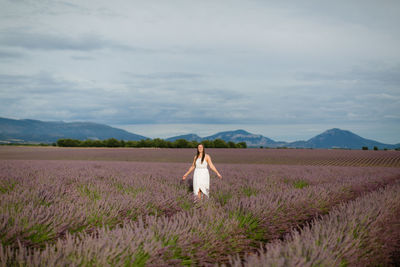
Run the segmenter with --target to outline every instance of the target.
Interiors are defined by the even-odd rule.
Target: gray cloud
[[[176,72],[162,72],[156,73],[142,74],[138,74],[126,72],[122,74],[124,74],[132,78],[136,78],[150,80],[171,80],[190,79],[188,80],[198,79],[204,77],[204,75],[202,74],[196,73]]]
[[[72,59],[77,60],[95,60],[95,58],[90,56],[71,56]]]
[[[333,73],[331,72],[308,72],[298,73],[296,76],[298,79],[310,81],[314,81],[318,80],[323,81],[355,81],[374,82],[378,82],[382,84],[391,84],[400,85],[400,65],[389,67],[383,67],[378,65],[378,66],[366,68],[367,67],[360,68],[360,67],[347,71],[342,71]]]
[[[49,73],[43,72],[38,74],[30,75],[18,75],[0,74],[0,83],[1,89],[0,93],[2,96],[11,95],[13,94],[22,98],[29,98],[33,94],[51,94],[63,92],[65,90],[69,91],[74,89],[74,84],[69,81],[57,79]]]
[[[318,122],[323,123],[390,121],[398,121],[399,107],[399,95],[383,94],[364,94],[360,91],[350,91],[345,88],[333,91],[328,88],[323,92],[317,94],[319,87],[307,89],[283,87],[280,94],[272,94],[267,91],[263,92],[249,93],[245,90],[237,91],[227,88],[218,88],[210,86],[207,82],[193,84],[192,79],[198,79],[199,75],[183,73],[179,74],[163,73],[151,73],[144,75],[130,75],[139,81],[136,85],[128,81],[110,88],[109,85],[94,84],[89,81],[73,81],[47,73],[39,73],[34,75],[0,75],[0,96],[2,107],[0,114],[17,114],[21,117],[34,115],[40,118],[56,120],[60,116],[69,120],[90,120],[106,123],[112,122],[116,124],[149,123],[165,123],[248,124],[275,124],[302,123],[309,124]],[[182,77],[186,78],[189,82],[182,82]],[[153,76],[151,83],[147,81]]]
[[[101,49],[107,46],[108,42],[98,36],[94,35],[85,35],[78,38],[69,38],[65,36],[48,34],[39,33],[19,32],[2,32],[0,36],[0,44],[13,47],[18,47],[26,49],[41,50],[78,50],[89,51],[94,50]]]
[[[106,123],[110,121],[117,123],[185,123],[195,121],[199,123],[229,123],[238,119],[234,110],[240,111],[241,107],[231,107],[229,101],[237,102],[244,95],[237,93],[232,93],[230,97],[226,97],[228,91],[223,89],[183,89],[178,86],[172,87],[162,87],[156,86],[144,88],[137,88],[130,85],[122,85],[123,89],[111,90],[105,86],[96,87],[56,77],[48,73],[41,73],[33,75],[0,75],[0,87],[5,89],[0,92],[0,102],[2,106],[0,114],[19,114],[20,117],[33,115],[48,119],[55,119],[61,114],[70,120],[92,120]],[[226,112],[222,112],[218,109],[226,105]],[[165,77],[158,74],[153,76]],[[192,77],[190,74],[184,77]]]
[[[19,52],[10,51],[4,50],[0,50],[0,58],[3,59],[17,59],[25,57],[25,55],[23,53]]]
[[[24,31],[15,31],[11,29],[8,29],[0,33],[0,46],[15,48],[20,48],[33,51],[37,50],[42,51],[79,51],[88,52],[106,49],[117,51],[139,53],[149,54],[160,53],[174,54],[180,51],[185,51],[184,48],[167,48],[157,49],[137,46],[133,46],[106,39],[96,34],[91,33],[81,34],[77,36],[69,36],[65,34],[39,33]],[[190,53],[190,49],[186,52]],[[76,57],[72,59],[78,59]]]

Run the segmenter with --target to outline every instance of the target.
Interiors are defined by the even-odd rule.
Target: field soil
[[[325,166],[371,166],[394,167],[400,167],[400,151],[376,151],[328,149],[260,149],[256,148],[238,149],[219,149],[211,148],[206,150],[212,157],[214,163],[264,164],[312,165]],[[0,146],[0,159],[73,160],[127,161],[150,162],[186,162],[191,163],[192,159],[196,152],[196,149],[152,148],[71,148],[49,147],[30,147]]]

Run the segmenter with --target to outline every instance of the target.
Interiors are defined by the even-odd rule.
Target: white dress
[[[196,166],[194,171],[193,182],[193,190],[195,195],[197,196],[198,194],[199,188],[208,198],[209,196],[209,189],[210,177],[209,172],[207,168],[207,161],[204,159],[203,163],[201,163],[201,158],[196,159]]]

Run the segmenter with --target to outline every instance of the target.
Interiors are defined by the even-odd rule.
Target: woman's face
[[[201,145],[198,145],[198,150],[201,154],[202,153],[204,148],[203,149],[203,145],[199,144]]]

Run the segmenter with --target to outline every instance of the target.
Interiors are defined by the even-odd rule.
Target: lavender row
[[[69,234],[63,239],[59,239],[55,244],[49,245],[42,249],[29,248],[21,244],[16,248],[0,246],[0,261],[4,266],[17,263],[24,263],[30,266],[122,266],[128,264],[135,266],[145,266],[198,265],[209,265],[216,261],[222,254],[226,257],[243,249],[245,244],[244,236],[237,232],[239,228],[237,221],[229,217],[223,212],[209,202],[200,204],[201,208],[188,211],[180,212],[169,218],[164,216],[160,217],[152,216],[139,217],[137,222],[127,221],[120,227],[112,229],[105,227],[98,228],[94,233]]]
[[[398,228],[400,208],[400,182],[362,196],[353,201],[335,207],[329,214],[314,220],[300,231],[295,229],[284,241],[278,241],[269,244],[264,248],[259,250],[259,255],[250,255],[241,260],[239,256],[230,257],[230,266],[350,266],[390,266],[395,264],[393,256],[396,244],[400,239],[400,229]]]
[[[63,236],[68,232],[72,233],[86,231],[90,231],[105,224],[112,228],[126,220],[135,220],[141,215],[162,214],[166,215],[175,213],[180,210],[188,209],[191,199],[186,187],[181,185],[177,179],[164,179],[153,167],[152,174],[140,173],[141,168],[151,169],[150,166],[136,166],[136,169],[123,163],[120,167],[110,164],[105,167],[97,163],[87,164],[81,164],[77,162],[54,162],[48,161],[28,162],[17,161],[13,162],[2,162],[0,185],[1,192],[0,197],[0,235],[2,243],[6,245],[15,245],[18,239],[26,246],[36,246]]]

